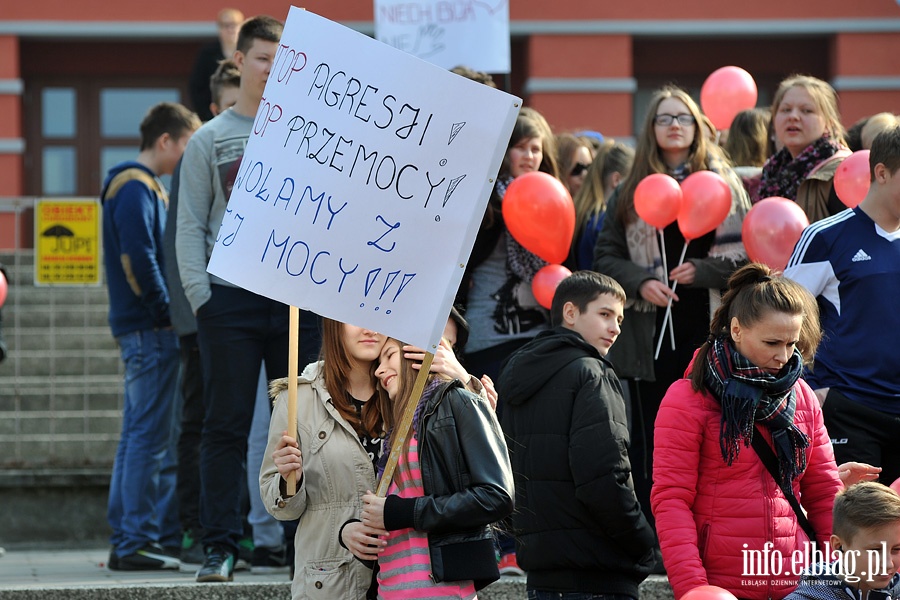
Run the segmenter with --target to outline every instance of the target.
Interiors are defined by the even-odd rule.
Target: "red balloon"
[[[723,222],[730,212],[732,203],[731,189],[722,177],[713,171],[698,171],[688,176],[681,184],[683,196],[680,210],[677,217],[679,229],[686,240],[696,239],[714,230]]]
[[[575,211],[573,202],[568,191],[559,179],[545,173],[537,171],[524,174],[513,180],[507,188],[502,204],[502,214],[507,228],[513,237],[525,248],[549,263],[561,263],[566,259],[569,253],[575,225]]]
[[[549,310],[551,307],[553,297],[556,289],[560,282],[571,274],[570,269],[558,264],[551,264],[543,267],[536,273],[532,281],[532,291],[536,299],[540,305]]]
[[[869,156],[870,150],[860,150],[852,154],[842,161],[835,173],[833,183],[838,198],[849,208],[855,208],[867,195],[871,182]]]
[[[658,229],[664,229],[676,220],[682,201],[682,191],[677,181],[667,174],[657,173],[648,176],[641,180],[634,190],[634,206],[638,216],[646,222]]]
[[[774,270],[781,271],[785,269],[796,244],[800,238],[803,229],[810,224],[805,213],[794,201],[781,197],[770,197],[757,202],[748,212],[742,224],[742,240],[748,255],[752,261],[764,263]]]
[[[736,600],[736,597],[729,591],[716,586],[705,585],[707,586],[699,586],[690,590],[682,596],[682,600]]]
[[[0,271],[0,307],[3,306],[7,297],[8,289],[8,283],[2,271]]]
[[[734,118],[740,111],[752,108],[756,105],[758,90],[752,76],[744,69],[734,66],[727,66],[716,70],[707,77],[701,89],[700,97],[702,110],[718,130],[728,129]]]

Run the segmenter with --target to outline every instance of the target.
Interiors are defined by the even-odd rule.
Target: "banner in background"
[[[370,328],[421,347],[433,348],[439,341],[477,233],[521,103],[518,98],[458,76],[307,11],[292,7],[233,188],[208,269],[211,273],[251,291],[344,322]]]
[[[510,36],[508,0],[374,0],[375,39],[447,69],[461,65],[489,73],[510,73]]]

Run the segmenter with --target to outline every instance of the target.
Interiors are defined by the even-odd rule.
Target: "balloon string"
[[[662,229],[657,229],[660,240],[660,245],[664,278],[664,282],[667,288],[670,286],[667,263],[667,258],[665,250],[664,233]],[[671,347],[674,352],[675,349],[674,330],[673,319],[668,321]],[[657,355],[658,357],[658,350]]]
[[[670,320],[673,298],[669,297],[662,327],[660,331],[660,334],[655,353],[654,360],[658,359],[663,337],[664,337],[663,332],[665,331],[667,324]],[[683,264],[687,248],[690,240],[686,240],[679,261],[678,265]],[[676,280],[672,286],[672,292],[674,292],[677,287],[678,281]],[[663,248],[663,253],[666,251]],[[674,343],[673,345],[673,351],[674,349]]]

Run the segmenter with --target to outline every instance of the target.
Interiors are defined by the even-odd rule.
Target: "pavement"
[[[190,600],[197,599],[230,598],[278,600],[290,598],[290,583],[288,574],[254,575],[249,570],[235,571],[233,584],[195,583],[193,573],[183,573],[173,570],[151,571],[111,571],[106,566],[109,548],[93,548],[83,549],[49,550],[17,550],[9,547],[5,552],[0,551],[0,600],[25,600],[53,596],[68,600],[121,599],[136,600],[141,598]]]
[[[0,600],[45,600],[49,597],[67,600],[290,600],[290,583],[288,574],[252,575],[249,570],[235,571],[233,583],[196,583],[192,573],[182,573],[173,570],[157,571],[111,571],[106,566],[109,549],[102,547],[90,547],[83,549],[0,549]],[[503,576],[500,580],[479,592],[480,600],[522,600],[526,597],[524,577]],[[640,600],[674,600],[665,576],[651,576],[641,585]]]

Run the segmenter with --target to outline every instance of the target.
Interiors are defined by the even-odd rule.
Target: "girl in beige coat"
[[[268,511],[279,520],[300,519],[295,538],[295,574],[292,586],[292,599],[365,599],[373,581],[371,564],[356,559],[339,539],[339,531],[352,546],[364,547],[373,543],[370,553],[382,544],[377,536],[387,533],[358,523],[362,495],[376,486],[374,464],[381,455],[383,432],[382,408],[386,399],[376,389],[373,368],[385,340],[384,336],[373,331],[325,319],[323,323],[322,361],[308,365],[299,378],[297,409],[297,439],[287,436],[287,379],[274,381],[271,390],[275,400],[270,426],[268,443],[260,474],[261,495]],[[291,497],[286,496],[286,478],[290,472],[297,472],[297,493]],[[373,561],[378,554],[370,554]]]

